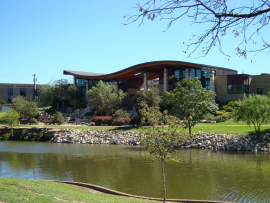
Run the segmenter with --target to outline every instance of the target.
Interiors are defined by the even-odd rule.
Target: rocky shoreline
[[[237,134],[224,134],[206,133],[200,132],[193,135],[192,139],[184,142],[177,147],[182,148],[192,148],[201,149],[238,151],[261,151],[270,152],[270,135],[262,135],[259,140],[256,136]],[[74,129],[69,130],[65,130],[60,132],[47,142],[60,143],[85,144],[104,144],[127,145],[140,145],[139,138],[142,133],[134,132],[118,132],[101,130],[83,129],[85,130]]]

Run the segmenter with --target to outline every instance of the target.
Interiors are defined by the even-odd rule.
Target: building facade
[[[174,90],[175,83],[184,79],[197,77],[201,82],[202,86],[207,89],[216,92],[216,101],[225,102],[236,100],[242,100],[245,95],[250,94],[267,94],[270,90],[270,74],[252,75],[242,74],[238,74],[236,70],[225,68],[185,62],[181,61],[153,61],[132,66],[114,73],[108,74],[64,70],[63,74],[68,75],[73,75],[74,79],[74,85],[75,85],[83,89],[86,93],[101,80],[105,83],[113,84],[116,91],[120,89],[127,93],[133,97],[137,97],[137,92],[141,87],[146,89],[150,86],[154,85],[158,87],[161,92]]]
[[[20,95],[30,99],[33,100],[35,99],[35,95],[36,95],[34,84],[23,84],[5,83],[0,83],[0,91],[1,99],[8,103],[12,103],[11,102],[12,97],[15,97]],[[36,85],[36,88],[39,88],[43,85]]]

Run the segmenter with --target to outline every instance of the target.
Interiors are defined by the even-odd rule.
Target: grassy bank
[[[193,128],[192,129],[192,133],[202,132],[211,133],[219,133],[224,134],[222,133],[235,134],[248,134],[255,133],[253,125],[249,126],[248,126],[246,122],[236,122],[232,120],[234,119],[227,120],[229,121],[218,123],[199,123]],[[83,126],[79,125],[69,126],[47,125],[40,125],[36,126],[30,125],[19,125],[18,127],[32,128],[33,127],[41,127],[59,129],[89,129],[102,130],[123,131],[145,132],[146,128],[147,127],[131,127],[133,126],[126,127],[104,126]],[[270,123],[262,125],[261,128],[261,132],[265,132],[269,129],[270,131]],[[181,129],[179,128],[179,130],[183,130]]]
[[[41,202],[67,202],[65,203],[74,202],[123,202],[129,202],[133,203],[138,202],[149,202],[153,203],[154,201],[125,197],[113,195],[105,194],[88,188],[61,183],[51,182],[52,181],[32,180],[22,179],[6,178],[0,177],[0,202],[12,202],[16,203],[21,202],[34,202],[32,203]]]

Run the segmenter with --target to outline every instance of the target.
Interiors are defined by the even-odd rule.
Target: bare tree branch
[[[236,46],[235,50],[239,56],[247,57],[248,52],[258,53],[270,48],[269,43],[263,38],[262,29],[268,26],[270,19],[270,0],[248,0],[235,3],[233,0],[162,0],[158,1],[152,0],[148,0],[143,4],[137,4],[138,14],[132,15],[128,15],[126,23],[123,25],[128,25],[133,23],[139,21],[139,26],[143,24],[145,20],[150,20],[152,21],[158,18],[169,21],[165,30],[169,29],[175,21],[183,19],[190,19],[191,24],[204,25],[205,29],[202,34],[192,36],[189,43],[184,43],[187,47],[186,52],[191,49],[189,56],[201,48],[202,56],[206,56],[214,46],[219,45],[220,52],[227,56],[230,56],[222,51],[222,42],[221,38],[229,33],[229,29],[234,37],[241,37],[240,43]],[[239,4],[237,6],[231,6]]]

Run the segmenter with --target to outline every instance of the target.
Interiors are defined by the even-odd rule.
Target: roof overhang
[[[153,61],[135,65],[119,71],[109,74],[101,74],[86,72],[72,71],[64,70],[63,74],[66,75],[73,75],[73,76],[85,79],[106,80],[116,80],[114,81],[123,80],[143,80],[143,76],[145,72],[146,72],[148,76],[148,80],[159,78],[159,73],[163,72],[164,68],[171,68],[190,67],[203,69],[212,68],[218,68],[220,67],[209,66],[205,65],[186,62],[180,61]],[[230,70],[232,69],[220,68],[222,69]]]

